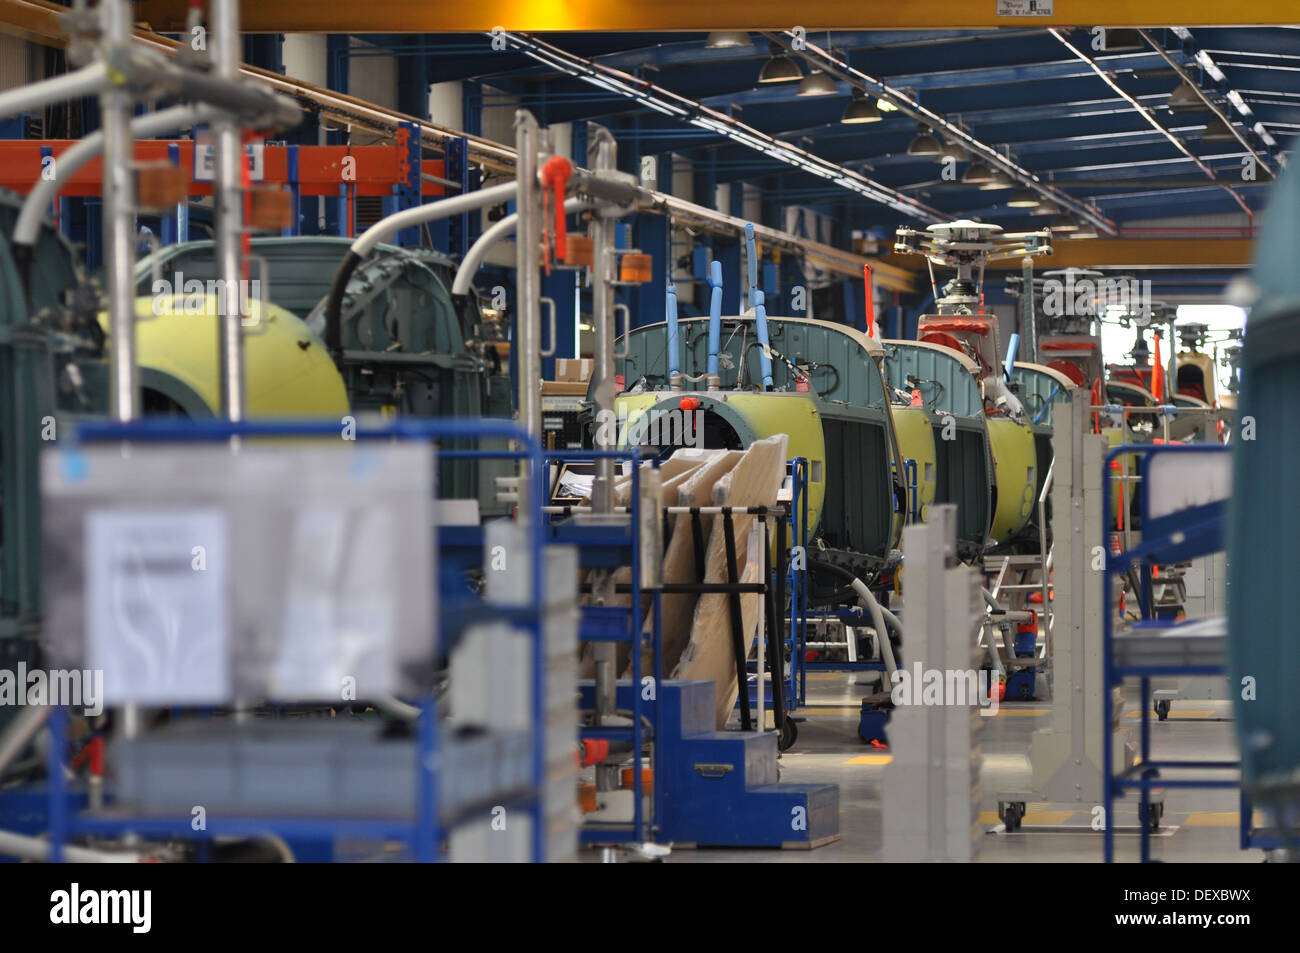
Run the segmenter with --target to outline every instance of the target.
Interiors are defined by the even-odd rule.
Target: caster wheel
[[[1162,700],[1155,703],[1154,711],[1160,721],[1167,720],[1171,707],[1171,703],[1166,700]]]
[[[1025,806],[1023,802],[1006,802],[1000,806],[1000,815],[1007,832],[1013,832],[1020,829],[1025,812]]]
[[[780,751],[786,751],[794,745],[798,737],[798,730],[797,723],[787,715],[783,720],[783,725],[780,731],[778,739],[778,747]]]

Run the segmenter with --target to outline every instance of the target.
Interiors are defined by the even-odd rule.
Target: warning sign
[[[1054,0],[996,0],[996,17],[1050,17],[1054,15]]]

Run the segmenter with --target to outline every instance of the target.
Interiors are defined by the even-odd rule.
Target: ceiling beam
[[[1257,153],[1255,149],[1221,107],[1212,99],[1208,93],[1188,71],[1185,67],[1178,63],[1151,34],[1144,30],[1138,30],[1141,36],[1197,95],[1214,116],[1226,125],[1241,144],[1250,154],[1258,166],[1268,173],[1270,177],[1276,178],[1276,172],[1268,162]]]
[[[785,165],[829,181],[843,189],[884,205],[917,220],[934,223],[944,219],[944,214],[933,208],[864,175],[767,134],[732,117],[642,79],[573,54],[528,33],[499,33],[507,48],[519,51],[548,67],[579,79],[588,84],[622,96],[646,108],[715,134],[745,148],[768,156]]]
[[[1182,140],[1167,129],[1156,119],[1154,113],[1121,87],[1112,76],[1099,66],[1096,61],[1081,49],[1073,44],[1063,31],[1053,28],[1049,32],[1078,58],[1088,64],[1102,81],[1122,98],[1162,135],[1171,142],[1178,151],[1194,162],[1209,179],[1217,181],[1216,173],[1190,150]],[[1229,193],[1248,216],[1253,216],[1253,211],[1240,195],[1227,185],[1221,186]]]
[[[886,95],[898,106],[900,111],[944,134],[951,141],[957,142],[989,164],[1001,169],[1018,182],[1086,220],[1107,234],[1116,234],[1116,224],[1094,208],[1053,187],[988,144],[976,138],[966,130],[925,107],[902,91],[849,65],[828,51],[805,39],[799,39],[793,31],[767,34],[792,53],[824,72],[877,95]]]
[[[896,0],[814,0],[795,11],[787,0],[658,0],[652,3],[611,3],[606,0],[481,0],[475,3],[431,3],[427,0],[388,0],[371,4],[304,2],[300,0],[241,0],[240,25],[248,32],[385,33],[438,32],[487,32],[498,26],[510,31],[640,31],[777,30],[787,28],[796,15],[809,32],[831,29],[935,29],[1109,25],[1135,28],[1176,22],[1194,26],[1287,24],[1295,21],[1295,0],[1253,0],[1249,3],[1226,4],[1219,0],[1110,0],[1060,0],[1031,16],[999,15],[997,3],[966,0],[929,0],[909,3]],[[190,0],[145,0],[136,6],[136,18],[148,20],[156,30],[174,31],[184,26]]]

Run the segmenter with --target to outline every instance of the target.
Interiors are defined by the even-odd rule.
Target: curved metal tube
[[[108,75],[107,64],[101,59],[83,68],[39,82],[22,86],[0,93],[0,117],[7,117],[26,110],[35,110],[54,103],[96,94],[108,85]]]
[[[399,230],[428,223],[511,199],[518,193],[518,183],[512,181],[485,189],[400,211],[377,222],[357,237],[335,274],[325,308],[325,340],[330,350],[336,353],[342,349],[341,307],[348,280],[363,259],[380,243]]]
[[[511,213],[494,224],[479,237],[467,252],[457,270],[451,290],[453,295],[464,295],[469,293],[474,273],[477,271],[491,246],[497,243],[516,230],[518,225],[518,213]],[[567,199],[564,207],[567,215],[594,207],[594,203],[584,199],[575,197]]]

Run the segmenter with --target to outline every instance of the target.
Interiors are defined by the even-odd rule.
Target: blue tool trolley
[[[1158,826],[1163,807],[1151,803],[1152,788],[1187,788],[1230,789],[1239,787],[1239,777],[1212,776],[1227,772],[1239,773],[1239,760],[1206,760],[1156,761],[1151,755],[1151,678],[1162,676],[1225,676],[1224,633],[1212,631],[1213,621],[1169,622],[1155,618],[1151,596],[1152,569],[1155,565],[1193,559],[1223,550],[1227,500],[1212,501],[1152,517],[1148,475],[1153,461],[1163,456],[1230,455],[1230,447],[1149,445],[1118,446],[1107,455],[1103,471],[1103,551],[1109,552],[1112,495],[1110,463],[1126,455],[1140,456],[1137,496],[1140,505],[1142,542],[1107,559],[1103,580],[1103,698],[1107,699],[1129,676],[1140,681],[1141,745],[1139,762],[1117,775],[1114,771],[1110,704],[1103,704],[1103,738],[1104,860],[1114,862],[1114,801],[1130,790],[1139,790],[1140,860],[1151,862],[1150,835]],[[1113,578],[1127,574],[1136,562],[1141,586],[1136,594],[1142,618],[1127,632],[1116,635],[1111,605]],[[1272,833],[1253,829],[1250,805],[1243,791],[1240,804],[1240,847],[1271,849],[1281,845]],[[1161,779],[1161,772],[1180,769],[1207,773],[1202,777]],[[1168,641],[1156,656],[1142,647],[1153,643],[1146,636],[1159,636]]]
[[[439,846],[454,828],[471,818],[466,811],[450,816],[440,811],[437,766],[442,743],[434,699],[431,691],[418,700],[415,818],[258,816],[252,817],[208,817],[205,830],[193,831],[190,817],[125,816],[76,811],[62,768],[67,751],[66,710],[54,709],[50,722],[48,822],[52,861],[62,860],[64,842],[74,834],[136,834],[202,838],[234,834],[255,836],[269,832],[285,838],[330,841],[340,838],[402,841],[416,860],[426,862],[439,860]],[[531,786],[509,802],[532,818],[532,859],[545,858],[545,831],[541,799],[544,782],[544,651],[542,631],[542,533],[534,532],[530,538],[532,576],[531,601],[519,608],[490,607],[467,595],[443,602],[441,625],[449,643],[465,627],[483,619],[508,617],[512,624],[529,635],[532,645],[533,726],[531,733]],[[178,421],[156,419],[129,423],[89,423],[81,425],[74,440],[85,442],[122,441],[164,443],[212,442],[234,438],[339,438],[339,424],[333,421],[233,422],[208,420]],[[358,426],[355,439],[432,441],[492,438],[515,441],[518,449],[444,449],[439,458],[506,458],[530,461],[539,488],[544,485],[540,453],[533,438],[510,421],[402,418],[379,427]],[[482,558],[482,527],[442,527],[438,545],[474,549]],[[534,526],[541,528],[541,493],[534,493],[529,511]]]

